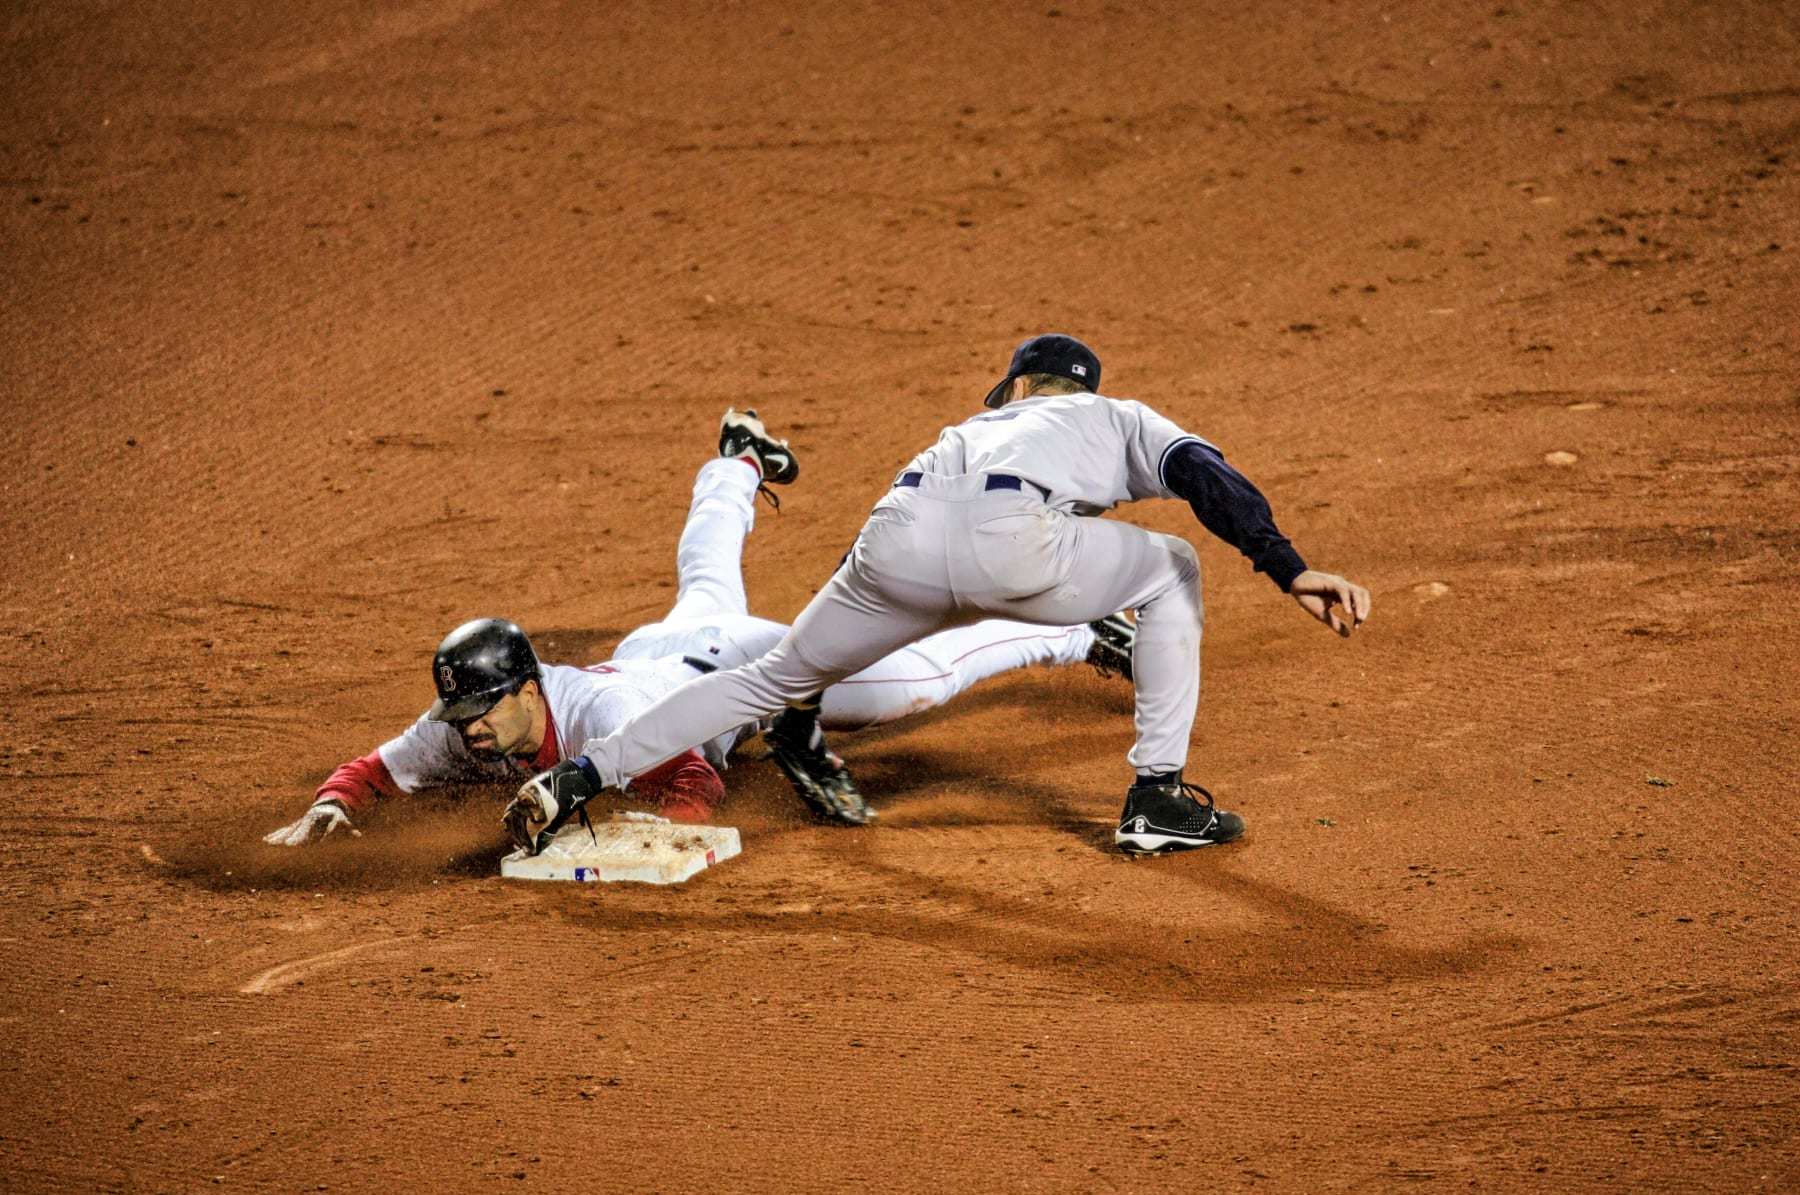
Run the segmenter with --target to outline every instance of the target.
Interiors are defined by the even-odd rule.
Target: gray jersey
[[[1174,496],[1163,479],[1163,463],[1178,444],[1191,441],[1212,447],[1206,440],[1185,431],[1144,403],[1082,393],[1070,395],[1041,395],[1011,402],[998,410],[977,415],[943,431],[936,443],[913,459],[907,470],[942,476],[994,472],[1016,475],[1049,491],[1048,505],[1083,515],[1098,514],[1124,501]]]
[[[676,656],[647,660],[618,660],[583,668],[561,665],[544,665],[541,682],[549,708],[558,761],[574,757],[587,739],[605,736],[667,693],[700,674]],[[407,792],[441,784],[516,780],[542,769],[532,760],[481,760],[470,753],[454,727],[422,717],[406,730],[378,748],[382,760],[398,787]],[[723,757],[709,761],[720,767]]]

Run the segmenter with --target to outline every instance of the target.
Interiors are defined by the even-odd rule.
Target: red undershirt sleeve
[[[404,793],[392,776],[378,750],[339,766],[315,793],[315,800],[334,799],[340,802],[351,812],[361,812],[373,807],[382,796],[397,797]]]
[[[724,796],[724,781],[698,750],[690,750],[633,779],[630,790],[658,803],[658,813],[679,822],[697,823],[710,820],[716,806]]]

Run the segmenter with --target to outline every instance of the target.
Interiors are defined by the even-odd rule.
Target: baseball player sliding
[[[1208,790],[1183,781],[1190,731],[1198,703],[1202,607],[1197,553],[1185,540],[1093,517],[1126,500],[1184,498],[1207,529],[1234,546],[1310,615],[1346,637],[1370,615],[1371,594],[1343,577],[1310,569],[1277,528],[1265,499],[1214,447],[1140,402],[1102,397],[1098,356],[1074,337],[1051,334],[1025,340],[984,402],[990,410],[949,429],[905,468],[874,508],[848,557],[776,646],[750,663],[695,679],[524,785],[506,815],[517,841],[532,848],[546,839],[527,830],[540,821],[550,833],[597,793],[657,767],[693,745],[792,705],[930,632],[992,616],[1050,626],[1078,625],[1124,608],[1138,611],[1133,662],[1136,740],[1127,757],[1134,770],[1114,839],[1127,854],[1159,853],[1233,841],[1245,832],[1242,817],[1216,808]]]
[[[699,675],[743,666],[783,640],[787,626],[749,614],[741,569],[743,541],[754,525],[754,497],[765,483],[788,484],[798,476],[798,462],[786,442],[772,439],[754,412],[728,411],[722,423],[719,457],[700,467],[677,554],[678,598],[666,618],[628,634],[608,662],[583,668],[541,663],[525,632],[509,621],[482,618],[457,628],[440,644],[431,665],[438,699],[411,727],[376,750],[335,769],[300,819],[265,836],[271,844],[299,846],[342,831],[360,835],[352,820],[381,799],[443,785],[520,779],[569,760],[584,742],[611,735],[631,717]],[[832,819],[857,822],[870,815],[841,760],[826,749],[821,729],[863,728],[936,706],[988,676],[1034,664],[1092,663],[1104,672],[1130,673],[1132,625],[1119,617],[1057,628],[991,620],[928,637],[829,687],[822,696],[776,717],[764,735],[772,756],[810,807]],[[708,736],[631,779],[630,794],[646,808],[679,821],[707,821],[725,791],[721,776],[733,748],[760,728],[754,719]]]

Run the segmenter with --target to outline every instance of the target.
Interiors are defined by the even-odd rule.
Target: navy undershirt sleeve
[[[1189,503],[1200,522],[1216,536],[1235,547],[1284,592],[1308,566],[1275,525],[1269,504],[1255,485],[1228,464],[1220,453],[1191,439],[1174,446],[1163,463],[1163,479],[1170,490]]]

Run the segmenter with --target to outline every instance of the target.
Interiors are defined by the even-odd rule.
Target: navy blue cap
[[[983,405],[993,409],[1002,405],[1004,392],[1014,378],[1028,374],[1047,374],[1067,378],[1083,386],[1090,392],[1097,392],[1100,380],[1101,368],[1098,358],[1084,343],[1070,336],[1059,334],[1043,334],[1026,339],[1014,352],[1007,375],[987,395]]]

